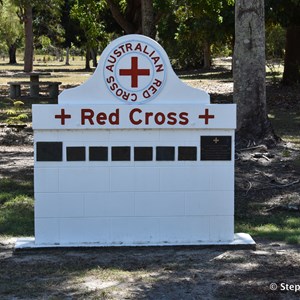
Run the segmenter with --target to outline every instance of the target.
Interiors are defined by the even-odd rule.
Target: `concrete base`
[[[37,249],[48,248],[81,248],[104,247],[122,247],[126,246],[129,247],[152,246],[206,246],[224,246],[229,248],[238,249],[256,249],[256,243],[249,234],[243,233],[235,233],[233,241],[206,242],[202,242],[180,243],[170,243],[144,244],[124,244],[120,243],[116,244],[87,243],[83,243],[61,244],[35,244],[35,237],[24,238],[20,238],[16,240],[15,250]]]

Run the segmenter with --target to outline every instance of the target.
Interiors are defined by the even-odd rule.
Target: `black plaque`
[[[37,152],[36,157],[37,161],[62,161],[62,147],[63,143],[61,142],[37,142],[36,145]]]
[[[67,161],[85,161],[86,157],[85,152],[85,147],[67,147]]]
[[[108,161],[108,147],[98,147],[94,146],[96,147],[89,147],[89,160],[92,161]]]
[[[137,161],[152,161],[153,159],[153,148],[151,147],[134,147],[134,160]]]
[[[130,147],[128,146],[115,146],[111,148],[112,152],[112,161],[130,161]]]
[[[175,159],[175,147],[163,146],[160,146],[156,147],[156,160],[159,161],[174,161]]]
[[[179,146],[178,149],[178,160],[181,161],[196,161],[197,159],[197,147],[189,146]]]
[[[231,147],[232,140],[231,136],[201,136],[201,160],[204,161],[230,161],[232,158],[232,145]]]

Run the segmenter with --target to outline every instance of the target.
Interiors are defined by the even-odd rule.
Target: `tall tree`
[[[19,5],[19,16],[22,21],[23,21],[24,25],[25,40],[24,61],[24,72],[31,72],[33,69],[33,50],[34,52],[33,43],[33,24],[32,5],[31,1],[23,1],[21,0]]]
[[[97,63],[96,57],[99,46],[105,47],[109,41],[110,35],[106,30],[105,22],[104,24],[103,19],[103,11],[105,11],[105,4],[103,1],[85,0],[75,0],[73,6],[71,10],[71,17],[79,22],[80,28],[83,34],[76,37],[80,40],[81,45],[84,45],[86,53],[86,70],[90,69],[90,59],[93,58],[93,63],[95,67]]]
[[[142,33],[147,36],[155,38],[155,32],[154,15],[153,0],[141,0],[141,4],[142,24]]]
[[[8,49],[9,57],[9,64],[17,64],[16,56],[16,52],[17,48],[21,46],[21,44],[23,37],[23,33],[22,26],[16,14],[16,7],[11,1],[7,0],[3,0],[0,6],[0,39],[5,42]]]
[[[257,142],[269,138],[273,139],[273,133],[271,125],[267,117],[266,100],[265,69],[265,29],[264,6],[264,0],[236,0],[235,5],[235,43],[233,67],[234,89],[234,100],[237,104],[238,110],[238,120],[237,131],[238,137],[242,140]]]
[[[201,66],[208,68],[211,66],[211,54],[212,46],[223,43],[224,44],[232,40],[234,28],[234,20],[233,9],[234,5],[233,0],[218,1],[212,0],[176,0],[169,3],[169,14],[160,21],[158,28],[159,33],[158,35],[172,57],[176,59],[178,63],[178,67],[185,68],[198,68]]]
[[[24,60],[24,72],[32,72],[33,68],[34,39],[33,26],[34,21],[36,21],[38,29],[42,29],[41,23],[47,24],[40,21],[48,17],[48,20],[56,15],[55,10],[57,11],[56,5],[60,5],[60,0],[46,0],[42,2],[38,0],[11,0],[18,8],[17,14],[21,21],[24,25],[25,41]],[[51,31],[51,24],[49,23],[47,27],[48,31],[48,35]]]
[[[78,20],[74,20],[71,16],[71,10],[75,2],[75,0],[64,0],[64,2],[62,6],[61,23],[63,28],[64,28],[64,40],[63,45],[66,49],[66,60],[65,64],[69,66],[69,50],[72,45],[72,43],[76,43],[77,42],[77,38],[80,34],[80,29]]]
[[[274,0],[266,0],[266,4],[268,16],[268,18],[276,22],[279,22],[282,26],[286,28],[286,38],[285,57],[284,66],[283,83],[288,85],[296,83],[300,83],[300,19],[300,0],[286,0],[282,1]]]

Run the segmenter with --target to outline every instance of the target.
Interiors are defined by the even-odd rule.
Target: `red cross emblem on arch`
[[[122,76],[131,76],[131,88],[138,88],[138,80],[139,76],[149,76],[150,74],[150,69],[139,69],[138,66],[138,57],[134,56],[132,57],[131,58],[131,68],[129,69],[120,69],[119,71],[119,75]]]

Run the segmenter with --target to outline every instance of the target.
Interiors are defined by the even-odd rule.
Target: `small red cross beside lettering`
[[[55,115],[56,120],[57,119],[61,119],[61,125],[65,125],[65,119],[71,119],[71,115],[69,114],[65,114],[65,109],[61,109],[61,114],[59,115]]]
[[[199,115],[200,120],[201,119],[205,119],[205,125],[208,125],[209,121],[209,119],[214,119],[215,117],[215,115],[209,115],[209,109],[205,109],[205,114],[203,115]]]
[[[131,87],[133,88],[137,88],[138,86],[138,76],[149,76],[150,74],[150,69],[138,69],[138,57],[131,57],[131,69],[120,69],[119,71],[119,75],[122,76],[131,76]]]

